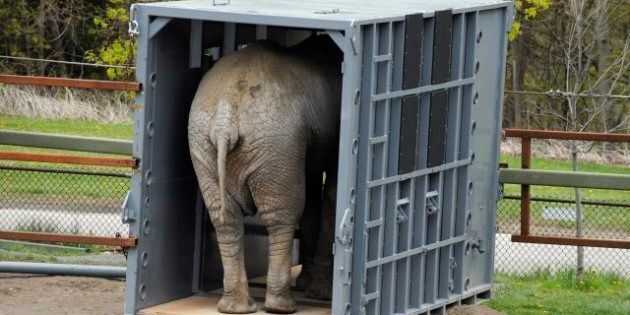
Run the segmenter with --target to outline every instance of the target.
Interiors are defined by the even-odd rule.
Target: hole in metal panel
[[[480,69],[480,63],[481,62],[477,61],[475,67],[475,74],[479,74],[478,73]]]
[[[147,235],[150,231],[151,227],[150,225],[150,221],[147,219],[145,219],[143,223],[143,230],[145,235]]]
[[[356,89],[355,94],[354,104],[357,105],[359,105],[361,101],[360,89]]]
[[[156,73],[153,72],[152,74],[151,72],[149,84],[151,88],[155,88],[156,86],[157,81],[157,77]]]
[[[145,174],[145,181],[147,186],[150,186],[152,183],[153,179],[152,175],[152,171],[151,170],[147,170]]]
[[[472,163],[475,159],[475,152],[471,152],[470,157]]]
[[[468,278],[466,278],[464,285],[464,289],[467,290],[469,289],[470,283],[470,279]]]
[[[483,35],[483,33],[480,29],[477,35],[477,43],[480,43]]]
[[[154,123],[151,121],[147,123],[147,129],[146,127],[147,133],[147,134],[149,137],[153,137],[154,133]]]
[[[142,283],[139,288],[140,298],[142,300],[144,300],[146,297],[146,285],[143,283]]]
[[[468,186],[468,194],[471,195],[473,190],[473,182],[471,181],[469,181]]]
[[[471,130],[471,134],[475,134],[474,133],[476,130],[476,121],[474,120],[472,121]]]
[[[479,95],[478,91],[476,91],[474,97],[473,104],[477,105],[476,104],[478,103]]]
[[[353,205],[356,201],[356,191],[353,187],[350,191],[350,201]]]
[[[353,154],[357,154],[358,150],[358,140],[356,137],[353,141],[352,148],[352,152]]]
[[[149,260],[148,254],[147,252],[143,252],[141,257],[142,265],[143,267],[147,267]]]

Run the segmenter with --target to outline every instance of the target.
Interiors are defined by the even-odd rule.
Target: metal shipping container
[[[186,133],[189,108],[199,80],[215,59],[257,39],[269,38],[289,46],[315,31],[331,36],[343,54],[343,79],[338,182],[334,252],[333,314],[441,314],[447,304],[476,302],[491,297],[496,203],[498,196],[498,163],[507,34],[513,13],[512,2],[489,0],[324,0],[316,1],[282,0],[206,0],[139,4],[132,7],[130,29],[137,37],[137,79],[145,88],[137,97],[133,154],[141,163],[133,178],[132,191],[124,207],[123,220],[130,223],[130,235],[138,236],[138,246],[129,251],[126,291],[125,314],[134,314],[144,308],[207,291],[220,285],[220,263],[204,228],[209,226],[189,156]],[[248,269],[250,273],[265,273],[265,263],[250,256],[267,256],[258,245],[265,235],[254,221],[246,230]]]

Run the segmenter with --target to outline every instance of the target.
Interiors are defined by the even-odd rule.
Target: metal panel
[[[125,314],[132,314],[140,309],[190,295],[192,287],[195,205],[196,181],[188,152],[187,133],[188,112],[197,82],[201,77],[201,69],[189,69],[190,43],[188,36],[182,36],[178,29],[189,29],[190,22],[174,20],[151,40],[141,32],[138,40],[143,49],[138,51],[138,77],[147,87],[144,93],[138,96],[137,101],[143,108],[141,115],[136,116],[134,136],[134,155],[142,158],[139,171],[132,176],[132,190],[129,205],[140,216],[130,224],[130,235],[138,235],[138,247],[129,251],[127,279]],[[138,14],[141,30],[148,25],[148,18],[141,10]]]
[[[446,132],[448,121],[448,90],[432,92],[431,97],[429,131],[428,158],[427,166],[430,167],[445,163],[445,148],[447,135]],[[452,25],[453,19],[451,10],[436,12],[435,19],[435,33],[433,49],[432,80],[432,84],[437,84],[444,83],[450,80],[451,55],[452,37]]]
[[[407,173],[415,170],[416,144],[417,140],[418,124],[419,98],[417,95],[411,95],[402,98],[402,111],[400,121],[400,141],[398,174]],[[403,65],[403,89],[408,89],[420,86],[420,67],[422,56],[423,30],[424,22],[422,14],[408,15],[405,19],[405,37]]]

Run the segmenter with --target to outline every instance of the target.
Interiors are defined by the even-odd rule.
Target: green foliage
[[[57,60],[65,60],[95,62],[103,64],[133,64],[135,46],[129,43],[127,32],[128,11],[131,4],[139,1],[125,0],[110,0],[96,1],[74,0],[55,1],[45,0],[0,0],[0,54],[6,55]],[[11,72],[19,74],[42,75],[60,75],[101,79],[120,79],[128,77],[131,70],[121,69],[108,71],[102,68],[86,67],[28,61],[11,61],[3,64],[3,72]]]
[[[134,41],[127,35],[126,28],[129,21],[128,9],[132,1],[124,0],[107,0],[108,6],[102,14],[93,17],[94,28],[92,30],[93,33],[102,34],[107,34],[105,43],[97,49],[88,50],[85,54],[85,59],[91,62],[100,64],[121,65],[130,65],[134,63],[136,46]],[[106,72],[107,79],[118,80],[128,79],[132,74],[132,69],[108,68]]]
[[[552,4],[552,0],[516,0],[515,4],[517,11],[517,15],[508,35],[509,40],[513,41],[518,38],[522,31],[522,26],[521,19],[529,20],[531,19],[535,19],[540,12],[543,11],[548,10]]]

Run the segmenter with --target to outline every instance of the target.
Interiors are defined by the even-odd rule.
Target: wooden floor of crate
[[[208,294],[192,296],[178,300],[144,309],[139,312],[140,315],[207,315],[222,314],[217,310],[216,306],[223,292],[219,289]],[[302,292],[294,292],[294,297],[298,303],[297,314],[310,315],[331,315],[330,303],[323,301],[306,298]],[[268,314],[262,310],[264,304],[265,288],[260,286],[265,284],[265,277],[261,277],[250,280],[250,294],[257,303],[259,310],[256,314]],[[292,271],[292,277],[295,279],[299,273],[299,267],[295,267]]]

